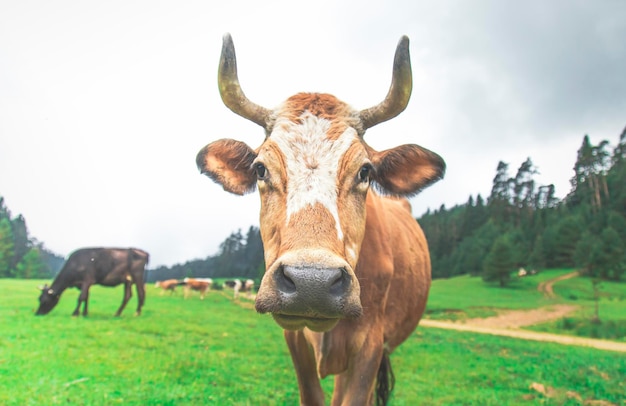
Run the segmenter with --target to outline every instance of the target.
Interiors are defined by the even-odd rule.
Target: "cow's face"
[[[405,195],[414,193],[442,176],[444,164],[439,156],[416,145],[406,145],[382,152],[375,151],[364,142],[362,135],[371,116],[357,111],[330,95],[301,93],[290,98],[274,111],[263,110],[260,116],[250,117],[247,111],[239,113],[256,122],[265,122],[266,139],[256,151],[240,141],[220,140],[209,144],[198,153],[197,162],[199,169],[232,193],[242,194],[258,188],[261,200],[260,227],[265,253],[266,271],[257,294],[256,309],[261,313],[270,312],[279,325],[286,329],[294,330],[306,327],[316,331],[326,331],[333,327],[339,319],[359,317],[362,311],[359,283],[355,273],[365,229],[367,195],[372,181],[381,189],[395,195]],[[252,106],[252,112],[260,107]]]
[[[41,293],[39,299],[40,305],[36,312],[36,315],[45,315],[49,313],[57,304],[60,296],[53,291],[54,290],[50,288],[46,285],[41,289]]]

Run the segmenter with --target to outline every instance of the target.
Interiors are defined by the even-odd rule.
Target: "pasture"
[[[497,288],[484,283],[481,278],[465,275],[447,279],[434,279],[425,316],[434,319],[449,319],[453,320],[480,317],[494,316],[499,309],[514,310],[531,309],[558,304],[568,304],[580,307],[572,316],[581,319],[590,319],[593,314],[595,305],[592,286],[590,278],[578,277],[557,282],[554,286],[555,298],[547,297],[537,289],[539,284],[572,272],[572,269],[545,270],[535,275],[522,278],[512,277],[512,283],[504,288]],[[600,318],[604,321],[609,321],[626,324],[626,282],[617,282],[605,281],[600,284],[599,297]],[[538,330],[560,333],[566,332],[553,322]]]
[[[256,314],[248,301],[233,302],[231,294],[212,291],[202,302],[197,295],[184,301],[181,294],[160,296],[152,284],[147,286],[147,298],[143,316],[137,317],[126,311],[120,319],[112,317],[122,297],[122,288],[93,287],[90,296],[90,317],[71,318],[79,291],[74,289],[65,291],[58,306],[47,316],[34,317],[38,294],[35,288],[41,281],[3,279],[0,284],[3,299],[0,304],[0,405],[49,405],[64,404],[107,405],[122,403],[132,405],[298,405],[297,385],[281,330],[269,316]],[[396,377],[396,387],[390,405],[576,405],[588,400],[600,400],[621,406],[626,392],[626,356],[620,353],[435,329],[420,328],[392,356]],[[530,388],[534,382],[552,388],[544,393]],[[326,378],[323,383],[326,393],[331,391],[332,379]],[[128,306],[134,306],[135,294]]]

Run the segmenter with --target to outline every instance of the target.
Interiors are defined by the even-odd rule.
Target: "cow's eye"
[[[265,166],[261,163],[256,163],[254,167],[257,177],[258,180],[266,180],[267,178],[268,172]]]
[[[370,176],[372,168],[370,164],[366,164],[361,167],[361,168],[358,174],[358,181],[362,183],[369,183],[370,179]]]

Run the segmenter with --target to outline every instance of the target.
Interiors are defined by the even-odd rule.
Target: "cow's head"
[[[262,313],[270,312],[279,325],[290,331],[307,327],[316,331],[328,331],[342,318],[355,318],[361,316],[360,288],[355,272],[364,235],[366,216],[366,197],[371,184],[386,193],[398,196],[412,195],[442,177],[446,165],[438,155],[417,145],[403,145],[380,153],[368,146],[362,137],[366,129],[396,116],[406,108],[411,92],[412,80],[407,37],[402,37],[397,48],[394,62],[392,83],[386,99],[376,106],[358,112],[329,94],[301,93],[291,97],[273,111],[247,100],[239,85],[234,47],[230,35],[225,34],[219,70],[219,90],[224,103],[234,112],[265,128],[265,141],[255,150],[242,142],[228,139],[219,140],[204,147],[197,155],[197,164],[201,172],[223,186],[226,191],[240,195],[258,188],[261,199],[260,227],[265,253],[266,270],[256,298],[256,310]]]
[[[60,295],[46,285],[41,288],[41,293],[39,299],[40,304],[35,314],[38,315],[45,315],[49,313],[57,304],[59,300]]]

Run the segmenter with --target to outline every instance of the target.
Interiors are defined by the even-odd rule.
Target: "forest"
[[[60,269],[65,259],[46,249],[42,243],[29,236],[25,218],[21,215],[13,216],[5,204],[4,198],[0,195],[0,278],[52,278]]]
[[[485,281],[506,285],[513,271],[522,267],[528,270],[560,267],[577,268],[587,275],[604,279],[620,280],[626,267],[626,129],[623,130],[616,146],[612,148],[606,139],[593,146],[588,135],[584,136],[574,165],[570,192],[561,201],[554,197],[554,185],[537,185],[533,177],[539,172],[530,158],[521,164],[512,177],[507,162],[498,163],[490,194],[486,199],[479,195],[469,197],[467,203],[447,209],[443,206],[432,212],[428,212],[418,219],[428,239],[434,278],[443,278],[463,274],[481,275]]]
[[[505,287],[519,268],[535,271],[558,267],[575,268],[592,277],[621,281],[626,267],[626,127],[614,147],[606,139],[594,146],[586,134],[578,150],[570,184],[572,190],[562,199],[556,198],[554,185],[538,185],[534,179],[539,170],[528,157],[513,174],[507,162],[498,162],[489,197],[470,196],[465,204],[428,211],[418,219],[427,237],[432,263],[433,278],[444,278],[464,274],[481,276],[485,282]],[[246,233],[236,230],[222,242],[216,254],[169,267],[163,266],[148,270],[147,281],[189,277],[236,277],[260,280],[265,269],[262,244],[258,227],[250,226]],[[45,249],[43,244],[29,237],[24,218],[20,216],[13,218],[0,196],[0,277],[31,278],[48,278],[54,276],[64,260]]]

